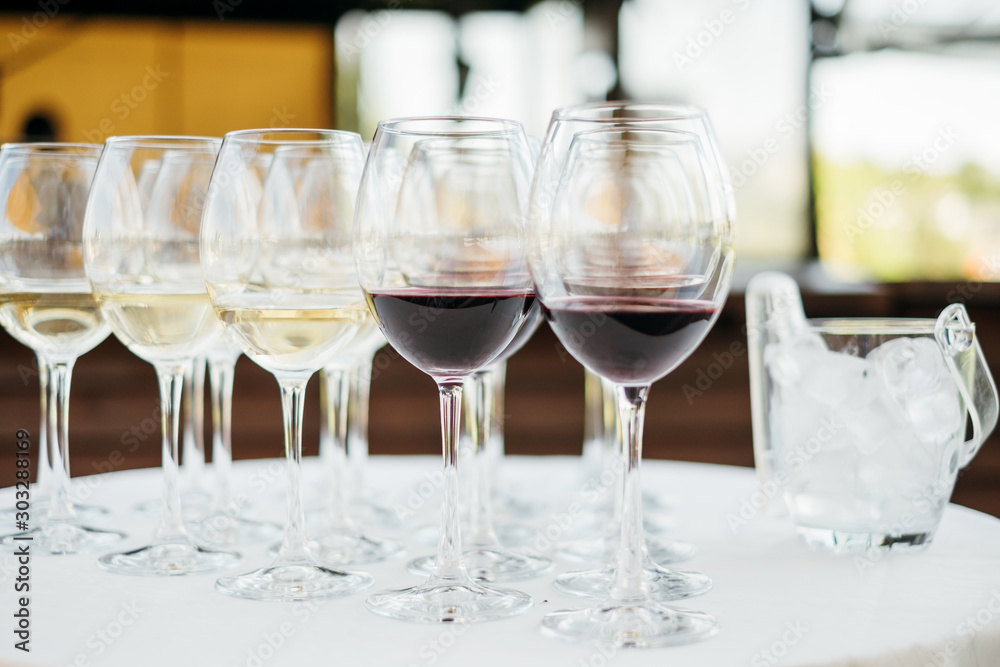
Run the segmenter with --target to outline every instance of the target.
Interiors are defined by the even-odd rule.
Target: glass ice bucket
[[[770,299],[770,310],[748,327],[751,358],[751,387],[755,426],[755,455],[762,483],[779,490],[798,532],[807,543],[838,551],[851,551],[873,547],[918,548],[930,545],[952,491],[958,471],[969,463],[996,424],[998,408],[997,390],[975,335],[975,328],[962,305],[949,305],[937,319],[805,319],[795,310],[796,288],[791,308],[774,309],[779,300]],[[971,439],[965,440],[968,421],[972,427]],[[748,287],[748,321],[751,315]]]

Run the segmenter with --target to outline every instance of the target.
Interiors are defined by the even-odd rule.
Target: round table
[[[14,650],[15,558],[7,552],[0,560],[1,617],[6,619],[0,664],[136,666],[301,667],[317,664],[392,667],[544,665],[574,667],[669,665],[673,667],[768,667],[772,665],[950,667],[1000,665],[1000,520],[959,506],[948,506],[936,542],[923,553],[839,557],[807,549],[798,541],[787,521],[765,517],[754,510],[755,480],[752,469],[647,460],[644,464],[644,488],[673,497],[675,525],[668,535],[696,544],[699,555],[680,567],[712,576],[714,590],[677,606],[710,612],[721,622],[720,634],[703,643],[664,649],[615,651],[595,645],[565,643],[542,635],[538,622],[547,611],[584,605],[587,601],[558,593],[550,586],[555,575],[579,566],[558,559],[555,574],[509,585],[531,594],[535,605],[526,614],[502,621],[467,625],[416,625],[375,616],[364,609],[365,592],[321,603],[260,603],[229,598],[213,591],[214,575],[156,578],[120,576],[99,571],[94,555],[59,557],[36,555],[31,559],[31,653]],[[536,522],[536,546],[543,547],[569,533],[595,497],[595,480],[585,480],[577,460],[559,457],[509,458],[504,477],[521,496],[551,502],[544,516]],[[440,459],[432,457],[374,457],[369,472],[379,497],[407,516],[409,526],[434,521]],[[132,511],[135,504],[159,493],[160,472],[151,468],[74,479],[78,495],[113,509],[105,524],[126,531],[128,547],[150,540],[155,519]],[[268,460],[237,462],[233,472],[257,515],[280,520],[283,514],[284,463]],[[404,569],[405,559],[432,550],[410,540],[407,558],[355,568],[375,575],[375,590],[410,586],[420,580]],[[269,562],[263,545],[242,548],[245,571]],[[317,460],[306,461],[306,480],[315,490],[323,485]],[[12,489],[0,491],[3,507],[12,504]]]

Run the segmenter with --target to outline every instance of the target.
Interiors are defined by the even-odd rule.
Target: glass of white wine
[[[208,549],[195,544],[187,534],[182,517],[178,479],[179,417],[184,370],[220,333],[201,271],[198,242],[202,208],[211,170],[221,142],[213,137],[111,137],[107,142],[98,164],[86,210],[83,235],[83,256],[86,272],[105,318],[115,335],[136,355],[154,365],[159,380],[163,429],[162,448],[164,483],[160,525],[150,546],[100,557],[101,568],[117,573],[148,576],[189,574],[219,570],[239,563],[239,554]],[[150,184],[144,183],[143,173],[155,172]]]
[[[32,550],[63,555],[104,548],[124,538],[122,533],[82,526],[69,496],[68,415],[71,376],[76,359],[102,342],[109,332],[86,277],[81,260],[81,234],[85,205],[100,153],[100,146],[84,144],[5,144],[0,153],[0,323],[17,340],[37,352],[40,369],[47,369],[48,381],[41,383],[46,396],[47,444],[52,465],[51,492],[47,512],[38,521],[38,512],[31,512],[30,489],[19,489],[17,497],[15,524],[26,532],[5,538],[5,543],[31,536]]]
[[[230,596],[256,600],[289,601],[343,596],[370,586],[374,580],[366,573],[342,571],[316,561],[307,544],[301,490],[302,416],[308,378],[350,347],[370,317],[357,280],[352,251],[352,223],[363,158],[362,140],[358,134],[324,130],[249,130],[226,134],[211,180],[201,236],[202,262],[211,300],[226,329],[240,344],[247,357],[276,376],[281,392],[288,471],[286,529],[276,559],[269,565],[241,575],[219,578],[216,589]]]

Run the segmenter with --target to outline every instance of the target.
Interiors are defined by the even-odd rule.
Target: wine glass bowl
[[[733,266],[730,191],[706,116],[695,107],[608,103],[557,110],[541,153],[533,189],[529,219],[531,235],[528,259],[537,294],[550,326],[567,351],[591,371],[614,385],[620,424],[624,470],[620,545],[613,563],[599,570],[559,576],[557,589],[602,598],[600,606],[549,613],[541,623],[547,634],[569,640],[601,641],[618,646],[659,646],[697,641],[713,635],[719,626],[710,615],[674,609],[660,602],[703,593],[712,583],[703,575],[670,571],[651,561],[644,543],[639,470],[644,409],[651,383],[671,372],[695,350],[711,329],[728,292]]]

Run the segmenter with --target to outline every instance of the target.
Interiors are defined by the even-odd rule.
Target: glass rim
[[[708,116],[705,109],[696,105],[686,103],[660,102],[608,101],[604,102],[594,102],[572,105],[555,109],[552,115],[552,121],[580,121],[615,124],[651,123],[694,118],[706,120]],[[643,117],[600,117],[588,112],[597,112],[612,109],[657,110],[661,109],[665,111],[662,115]]]
[[[105,148],[124,146],[151,148],[170,149],[179,146],[203,144],[207,146],[221,147],[222,139],[218,137],[212,137],[192,135],[125,135],[108,137],[105,143]]]
[[[6,154],[17,153],[60,154],[59,153],[75,151],[82,153],[94,152],[99,155],[103,148],[103,144],[96,144],[79,142],[7,142],[0,145],[0,150]]]
[[[630,141],[627,137],[622,139],[622,144],[631,144],[650,147],[680,145],[689,145],[701,146],[702,140],[698,134],[689,131],[661,128],[641,128],[610,127],[586,130],[574,133],[571,142],[583,144],[599,141],[598,136],[614,133],[655,133],[662,136],[677,135],[677,141],[660,144],[649,143],[638,141]]]
[[[352,140],[356,138],[363,146],[363,139],[359,133],[347,130],[312,128],[251,128],[228,132],[223,136],[222,143],[251,143],[247,138],[254,136],[258,137],[270,134],[302,134],[311,133],[317,135],[329,135],[328,139],[304,139],[300,140],[292,139],[283,140],[273,139],[253,139],[252,143],[266,145],[280,146],[284,145],[299,146],[324,146],[339,143],[343,140]]]
[[[937,318],[890,318],[878,317],[864,318],[834,317],[832,318],[808,318],[806,323],[810,331],[822,334],[843,335],[884,335],[888,336],[901,335],[905,333],[934,335]]]
[[[379,121],[377,125],[376,134],[386,134],[452,138],[498,137],[524,133],[523,124],[515,120],[494,117],[480,116],[439,115],[441,116],[414,116],[393,118]],[[410,124],[418,124],[443,121],[457,123],[465,122],[476,123],[487,123],[499,125],[499,129],[471,130],[437,130],[403,129],[399,126]]]

